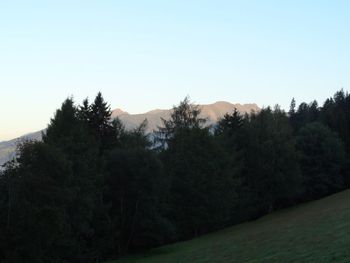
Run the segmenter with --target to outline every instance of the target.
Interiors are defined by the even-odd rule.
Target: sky
[[[275,1],[170,0],[125,1],[111,0],[91,1],[87,0],[33,1],[1,0],[0,5],[0,141],[45,128],[65,98],[72,95],[78,104],[88,96],[91,101],[100,90],[113,109],[120,108],[131,113],[141,113],[157,108],[170,108],[189,95],[193,102],[203,104],[224,100],[234,103],[257,103],[260,107],[278,104],[287,110],[293,96],[298,103],[315,99],[321,104],[339,89],[350,90],[350,1],[297,0]]]

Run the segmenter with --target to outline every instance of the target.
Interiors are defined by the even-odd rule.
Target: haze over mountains
[[[161,110],[163,109],[158,109],[152,110],[148,112],[140,114],[130,114],[119,109],[114,109],[112,115],[113,119],[117,117],[122,120],[127,129],[131,129],[137,127],[143,120],[148,119],[148,132],[152,132],[153,130],[157,129],[157,127],[162,125],[161,118],[165,119],[169,118],[172,111],[171,109]],[[223,101],[219,101],[212,104],[200,105],[199,106],[201,110],[201,117],[207,119],[207,124],[210,125],[214,123],[226,113],[230,113],[236,108],[241,114],[249,113],[252,111],[258,111],[259,107],[255,104],[234,104],[227,102]]]
[[[118,117],[123,123],[127,129],[132,129],[138,126],[143,121],[147,118],[148,124],[147,132],[151,133],[158,128],[157,127],[162,125],[161,118],[168,119],[172,111],[171,109],[157,109],[141,114],[130,114],[120,109],[114,109],[112,112],[112,118]],[[255,104],[234,104],[223,101],[219,101],[212,104],[199,105],[201,112],[201,117],[207,119],[207,125],[213,124],[226,113],[231,113],[235,108],[242,114],[259,111],[261,109]],[[8,141],[0,142],[0,165],[1,165],[10,159],[14,157],[16,146],[19,142],[27,140],[40,140],[43,130],[37,132],[31,133]]]

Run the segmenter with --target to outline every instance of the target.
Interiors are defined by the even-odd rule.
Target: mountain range
[[[128,130],[135,128],[143,121],[147,118],[148,124],[147,132],[151,133],[163,124],[161,119],[169,119],[172,111],[171,109],[157,109],[141,114],[130,114],[120,109],[114,109],[112,112],[112,118],[118,117],[123,123]],[[201,112],[200,117],[207,119],[207,125],[213,124],[216,122],[227,113],[231,113],[236,108],[241,114],[250,113],[253,111],[257,112],[261,109],[255,104],[234,104],[223,101],[219,101],[212,104],[199,105]],[[0,142],[0,165],[13,158],[15,154],[17,143],[27,140],[41,140],[43,130],[37,132],[31,133],[8,141]]]

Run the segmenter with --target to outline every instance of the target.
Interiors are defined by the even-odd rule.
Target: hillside
[[[7,161],[14,157],[15,151],[18,143],[22,142],[26,140],[40,140],[42,135],[42,131],[38,131],[38,132],[31,133],[9,141],[0,142],[0,165],[1,165]]]
[[[161,263],[220,262],[224,263],[229,262],[342,262],[350,262],[350,189],[323,199],[311,202],[273,213],[255,221],[245,223],[229,228],[192,240],[154,249],[147,254],[111,262],[116,263]]]

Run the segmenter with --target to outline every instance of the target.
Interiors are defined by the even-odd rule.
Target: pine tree
[[[295,113],[296,103],[295,98],[292,98],[292,100],[290,104],[290,108],[288,114],[290,115],[288,116],[293,116]]]
[[[199,117],[200,110],[197,106],[190,104],[189,99],[185,98],[179,105],[173,108],[170,120],[163,120],[164,127],[159,129],[158,133],[166,146],[162,154],[167,175],[172,182],[169,195],[169,201],[170,205],[169,216],[173,221],[177,228],[178,238],[182,239],[191,237],[208,232],[215,226],[218,227],[222,226],[229,221],[231,215],[234,192],[232,185],[232,174],[226,173],[225,158],[225,153],[209,131],[209,128],[204,128],[205,120]]]
[[[340,138],[328,128],[322,124],[317,122],[309,123],[298,132],[297,141],[297,148],[300,152],[300,162],[303,175],[304,192],[304,198],[308,200],[319,198],[338,191],[344,187],[344,180],[342,172],[342,169],[345,163],[345,152],[344,145]]]
[[[106,185],[105,200],[110,206],[109,214],[112,226],[113,232],[109,233],[112,238],[113,250],[108,253],[114,253],[118,256],[122,255],[131,250],[146,248],[161,244],[167,240],[173,231],[173,228],[169,221],[162,215],[164,201],[166,200],[165,195],[168,189],[168,183],[164,177],[162,164],[153,153],[147,150],[139,148],[129,149],[115,149],[107,157],[106,169],[107,173],[106,178]]]
[[[100,145],[100,153],[107,149],[111,149],[117,141],[115,137],[116,133],[112,123],[111,116],[112,113],[108,104],[102,96],[101,92],[99,92],[96,97],[93,104],[90,106],[89,123],[90,128],[93,132],[96,139]]]
[[[218,136],[222,136],[226,137],[226,139],[233,137],[238,131],[242,126],[244,121],[244,116],[243,116],[239,113],[237,109],[234,109],[233,113],[231,114],[226,113],[218,122],[216,127],[215,128],[215,135]]]
[[[75,255],[85,255],[90,253],[95,249],[90,247],[89,240],[93,239],[94,229],[94,214],[97,208],[101,206],[100,201],[102,193],[101,185],[102,183],[101,167],[100,162],[98,144],[95,139],[85,120],[81,119],[80,113],[71,98],[67,98],[63,103],[61,108],[57,110],[55,115],[49,125],[43,138],[44,143],[60,150],[66,157],[70,161],[73,175],[72,179],[68,185],[74,194],[74,198],[71,201],[67,213],[69,218],[77,248],[79,248]]]
[[[90,118],[91,106],[89,103],[88,98],[86,98],[83,102],[81,106],[79,106],[78,115],[79,119],[83,121],[88,124],[90,122]]]
[[[71,231],[69,216],[67,214],[68,208],[73,199],[73,194],[69,186],[72,179],[72,175],[71,164],[59,150],[42,142],[27,142],[22,144],[19,150],[19,157],[16,162],[15,166],[5,172],[4,177],[0,178],[1,191],[9,189],[3,193],[8,193],[8,207],[1,205],[1,213],[7,212],[7,223],[5,228],[0,227],[1,234],[0,243],[0,262],[60,262],[71,259],[77,252],[74,236]],[[4,201],[3,196],[0,200]]]
[[[249,205],[254,205],[257,212],[256,216],[269,212],[277,208],[293,203],[298,196],[298,189],[300,189],[301,183],[294,137],[286,115],[283,111],[282,112],[277,106],[273,112],[270,108],[263,109],[257,114],[253,114],[249,117],[249,121],[245,123],[241,138],[238,140],[244,152],[244,164],[243,173],[246,185],[252,195],[249,199],[254,202]]]
[[[157,142],[161,143],[162,146],[165,146],[169,144],[177,132],[177,131],[185,129],[201,128],[205,124],[206,120],[199,117],[200,113],[199,106],[191,103],[189,97],[185,97],[185,98],[178,106],[174,106],[169,120],[162,118],[163,126],[158,128],[155,132]]]

